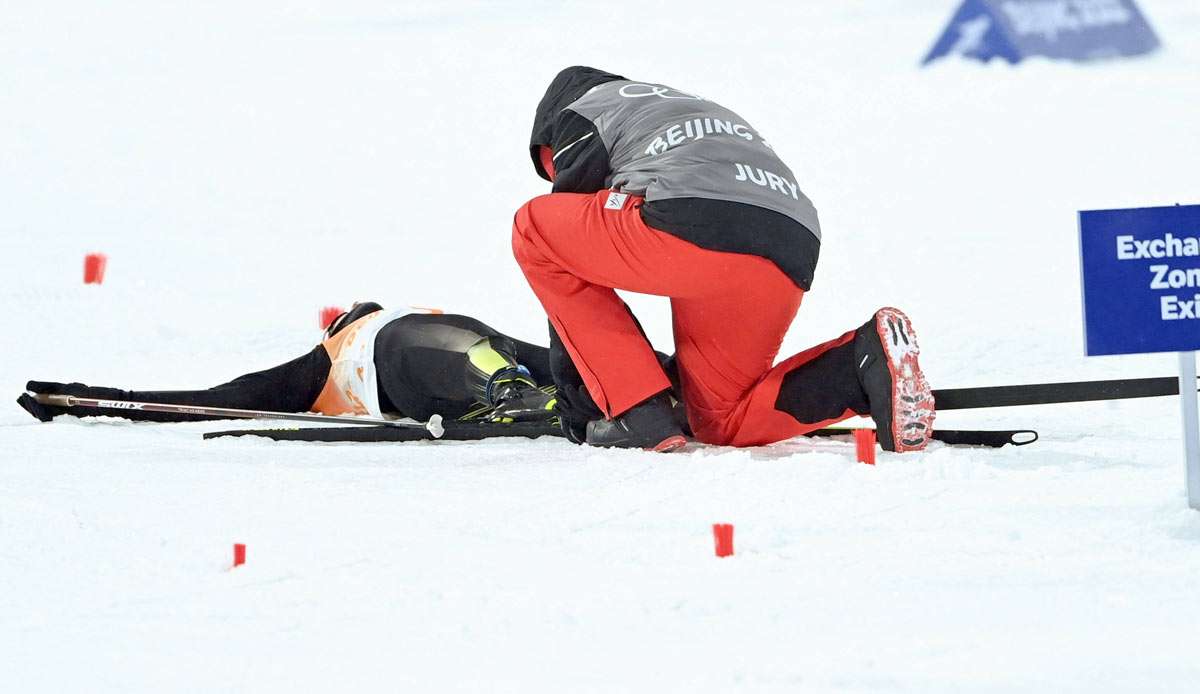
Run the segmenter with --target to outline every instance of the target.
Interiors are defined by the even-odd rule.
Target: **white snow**
[[[1200,515],[1185,506],[1177,404],[1169,399],[942,413],[940,427],[1032,426],[1043,438],[1031,447],[981,450],[933,446],[923,454],[880,455],[877,467],[854,464],[852,441],[793,441],[754,450],[693,447],[672,455],[584,450],[556,440],[388,445],[279,444],[250,439],[201,441],[202,431],[257,424],[144,425],[70,418],[40,425],[11,403],[30,378],[143,388],[202,387],[294,357],[314,345],[318,308],[365,298],[469,313],[525,339],[544,340],[545,320],[508,251],[512,211],[546,187],[532,174],[525,149],[532,110],[551,75],[567,64],[587,64],[697,92],[734,108],[769,137],[820,210],[826,238],[817,280],[784,347],[785,356],[862,323],[876,306],[899,305],[913,317],[933,387],[1173,374],[1174,357],[1083,358],[1075,211],[1199,201],[1200,7],[1192,0],[1141,0],[1166,48],[1154,57],[1086,66],[1035,60],[1016,68],[950,60],[921,71],[916,65],[953,11],[951,0],[731,3],[355,2],[45,2],[6,6],[0,26],[0,389],[11,401],[0,408],[0,687],[5,691],[1195,691],[1200,673]],[[657,346],[670,350],[668,311],[662,299],[632,299]],[[82,256],[92,250],[110,256],[104,285],[81,285]],[[735,557],[714,558],[711,524],[735,523]],[[248,564],[230,572],[233,542],[248,544]]]

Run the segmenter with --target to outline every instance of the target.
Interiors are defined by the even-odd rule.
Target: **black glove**
[[[31,396],[27,393],[20,395],[16,402],[19,405],[34,417],[43,422],[49,422],[56,416],[66,413],[68,408],[40,404]]]
[[[603,414],[594,402],[555,329],[551,325],[549,331],[550,339],[549,356],[550,368],[556,387],[556,401],[555,410],[559,418],[560,425],[567,439],[579,445],[585,442],[587,422],[603,418]]]
[[[603,418],[603,414],[596,408],[584,384],[560,386],[556,392],[555,412],[558,416],[560,426],[567,439],[576,444],[581,444],[585,442],[587,425],[589,421]]]
[[[29,381],[26,385],[26,390],[32,393],[50,395],[69,395],[88,398],[122,400],[127,399],[124,391],[111,388],[91,387],[78,382],[66,384],[57,382],[49,382]],[[54,417],[70,413],[72,408],[42,404],[38,402],[27,393],[21,395],[17,400],[18,404],[33,416],[43,422],[51,421]]]

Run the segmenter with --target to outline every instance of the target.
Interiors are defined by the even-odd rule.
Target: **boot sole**
[[[687,441],[685,437],[681,435],[675,435],[665,439],[655,446],[647,449],[654,452],[667,453],[677,450],[685,445]]]
[[[888,307],[876,312],[876,329],[884,350],[892,384],[892,408],[891,429],[896,452],[917,451],[924,449],[929,442],[936,413],[932,392],[918,362],[920,350],[909,318],[901,310]]]

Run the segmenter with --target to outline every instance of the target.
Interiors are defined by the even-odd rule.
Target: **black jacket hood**
[[[541,165],[538,148],[543,145],[552,146],[554,139],[554,123],[561,110],[594,87],[607,82],[626,79],[621,76],[586,66],[573,66],[564,69],[557,74],[550,84],[537,107],[530,142],[530,154],[535,169],[539,176],[549,181],[550,177]]]

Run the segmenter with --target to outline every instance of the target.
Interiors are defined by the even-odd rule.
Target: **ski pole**
[[[68,408],[77,407],[104,409],[133,410],[206,416],[223,418],[271,419],[362,425],[380,425],[408,429],[425,429],[435,438],[440,438],[444,432],[441,415],[434,414],[426,423],[412,420],[393,420],[368,417],[327,415],[306,413],[294,413],[159,403],[98,399],[56,394],[33,394],[34,399],[41,404]]]
[[[932,390],[937,410],[967,409],[1138,398],[1177,395],[1179,391],[1179,382],[1177,377],[1158,377],[1128,379],[1032,384]]]

